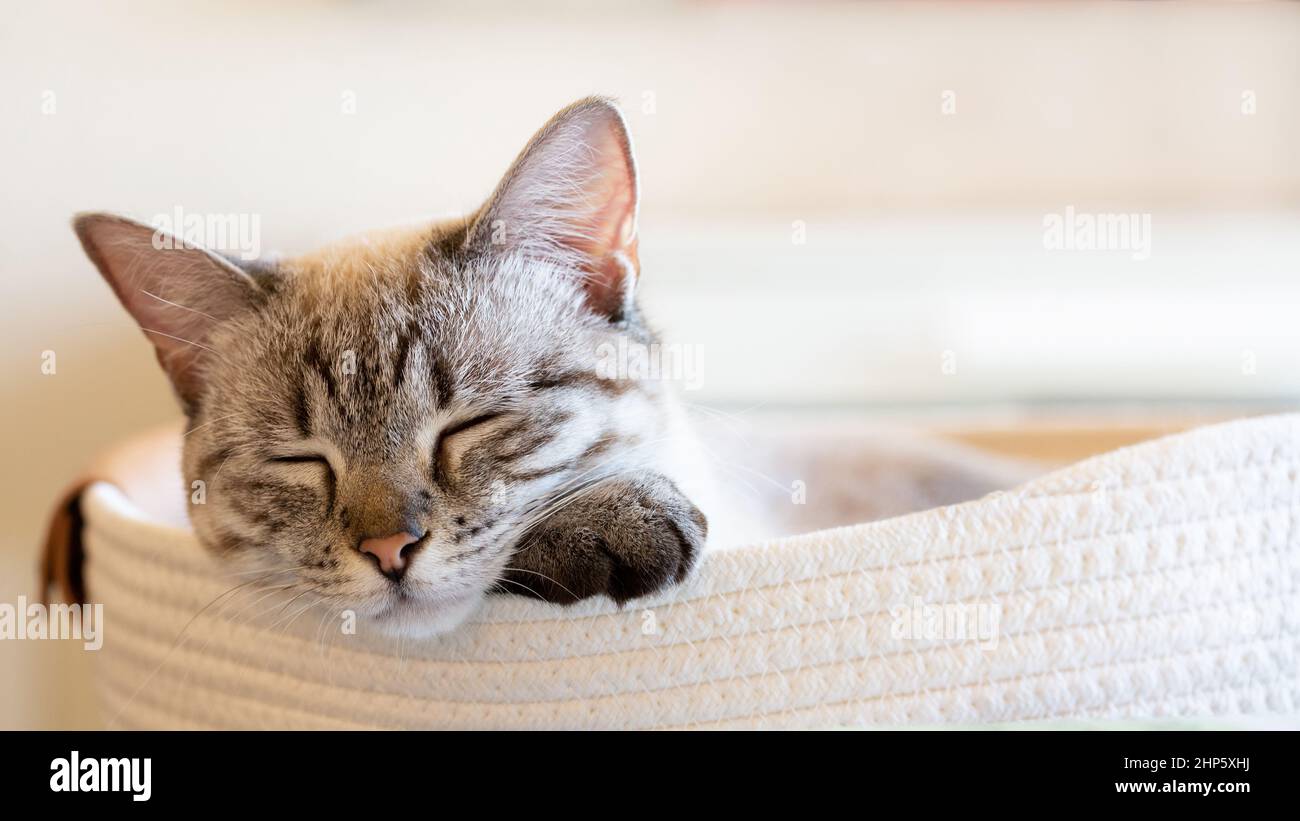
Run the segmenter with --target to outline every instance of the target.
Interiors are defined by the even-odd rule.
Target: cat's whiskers
[[[286,621],[281,625],[278,621],[267,629],[274,629],[278,627],[282,633],[287,633],[296,620],[313,608],[328,603],[319,597],[310,598]],[[308,594],[316,595],[316,590],[308,589],[299,594],[294,600]]]
[[[277,626],[285,611],[301,598],[314,591],[312,587],[300,584],[302,588],[300,592],[285,601],[277,611],[277,619],[268,625],[268,629],[273,629]]]
[[[213,618],[222,618],[224,610],[233,602],[237,600],[238,596],[227,599],[213,614]],[[282,570],[269,573],[262,577],[239,586],[244,587],[261,583],[271,576],[286,572]],[[213,634],[210,632],[196,652],[200,655],[206,650],[212,639]],[[192,669],[187,669],[180,686],[184,687],[188,682],[192,673]],[[238,623],[238,616],[246,610],[247,606],[238,610],[232,621],[233,625]],[[277,589],[284,589],[292,585],[286,585]],[[265,599],[265,595],[257,600]]]
[[[566,592],[576,600],[580,598],[571,590],[549,575],[539,572],[515,567],[507,566],[502,569],[507,571],[527,573],[538,576],[550,582]],[[502,578],[498,580],[519,584],[535,594],[537,593],[521,583],[508,579]]]
[[[701,449],[713,462],[715,466],[730,470],[741,470],[764,480],[785,494],[789,493],[791,489],[788,484],[784,484],[778,480],[754,468],[723,458],[706,445],[701,444]]]
[[[293,596],[287,602],[273,602],[270,606],[259,612],[253,614],[245,620],[246,625],[264,621],[268,615],[275,613],[280,614],[292,603],[306,594],[313,592],[313,588],[300,581],[274,590],[272,594],[279,593],[287,595],[301,588],[301,592]],[[256,635],[271,631],[276,627],[283,616],[278,614],[273,621],[264,623],[254,631]],[[264,596],[251,603],[232,618],[232,624],[239,624],[241,618],[268,596]],[[317,604],[314,600],[308,604]]]
[[[535,597],[539,599],[544,598],[535,590],[527,585],[513,580],[501,578],[498,583],[502,582],[515,585],[522,588],[527,591]],[[503,590],[503,592],[507,594],[513,593],[515,591]]]
[[[222,571],[219,575],[223,577],[229,578],[259,574],[265,574],[268,576],[278,574],[296,573],[297,571],[292,568],[271,569],[265,568],[253,568],[255,569]]]
[[[326,626],[333,612],[332,608],[327,607],[323,613],[317,628],[314,634],[315,638],[314,643],[319,645],[319,657],[323,660],[326,656],[327,649],[325,640],[326,632]]]
[[[740,419],[738,415],[729,413],[721,410],[697,403],[693,403],[682,400],[682,403],[688,410],[706,415],[709,419],[720,421],[725,427],[727,432],[737,437],[747,445],[749,441],[744,433],[740,432],[739,427],[750,425],[747,421]]]
[[[255,607],[270,598],[293,590],[298,586],[299,582],[293,581],[286,584],[263,588],[260,596],[250,602],[246,602],[240,610],[229,616],[232,622],[237,624],[242,617]],[[277,603],[273,602],[270,608],[257,615],[261,617],[273,610]]]

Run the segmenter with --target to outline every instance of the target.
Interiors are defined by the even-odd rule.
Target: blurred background
[[[740,415],[759,409],[829,408],[907,418],[1028,418],[1054,414],[1222,416],[1296,406],[1300,393],[1300,12],[1298,4],[621,2],[599,4],[511,2],[5,2],[0,24],[0,166],[2,173],[0,404],[4,409],[0,602],[33,595],[37,540],[55,494],[95,452],[128,434],[178,415],[150,348],[82,254],[67,224],[76,210],[114,210],[146,221],[161,213],[238,214],[255,218],[261,251],[292,254],[350,232],[475,209],[533,131],[566,102],[597,92],[621,99],[635,140],[642,179],[641,247],[646,308],[670,340],[700,346],[703,372],[690,400]],[[84,691],[84,655],[64,642],[0,642],[0,727],[94,726],[96,709]],[[1089,218],[1134,228],[1116,247],[1086,249]]]

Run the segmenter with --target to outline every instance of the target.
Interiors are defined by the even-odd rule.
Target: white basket
[[[1208,427],[1104,454],[1006,492],[969,503],[707,555],[690,582],[670,594],[618,609],[604,600],[566,608],[510,597],[494,597],[465,628],[448,637],[406,642],[340,632],[337,616],[318,608],[297,617],[270,599],[209,604],[236,583],[184,530],[149,520],[115,485],[98,482],[84,496],[89,596],[104,605],[106,643],[96,656],[109,726],[187,728],[607,728],[808,727],[995,722],[1059,718],[1113,718],[1296,713],[1300,702],[1300,527],[1300,415],[1257,418]],[[950,627],[931,639],[914,616],[938,612],[960,619],[973,631],[997,618],[997,633],[963,639]]]

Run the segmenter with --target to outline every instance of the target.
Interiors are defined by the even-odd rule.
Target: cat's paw
[[[523,539],[501,578],[506,592],[528,595],[554,602],[569,603],[604,594],[621,604],[683,580],[703,550],[708,524],[703,514],[664,476],[646,470],[606,480],[570,500]]]

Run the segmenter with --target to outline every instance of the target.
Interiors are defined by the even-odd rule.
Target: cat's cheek
[[[245,553],[255,548],[256,541],[229,522],[223,522],[223,517],[209,507],[192,506],[189,512],[190,520],[196,537],[202,547],[218,556],[227,557]]]

